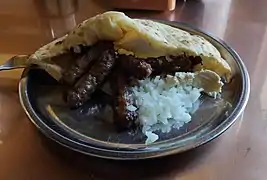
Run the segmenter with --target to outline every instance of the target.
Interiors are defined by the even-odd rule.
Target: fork
[[[17,69],[21,68],[25,68],[27,63],[27,60],[29,56],[27,55],[17,55],[19,56],[15,56],[6,61],[4,64],[0,65],[0,71],[7,70]]]

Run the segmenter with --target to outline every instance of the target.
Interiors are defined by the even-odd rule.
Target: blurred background
[[[0,1],[0,21],[2,27],[0,31],[0,46],[5,48],[0,50],[6,53],[14,53],[21,54],[30,53],[42,44],[49,42],[54,38],[62,35],[74,27],[78,23],[90,17],[107,10],[118,10],[123,11],[128,15],[132,17],[153,18],[171,20],[182,21],[207,29],[218,36],[223,37],[225,33],[226,26],[230,10],[231,0],[225,0],[221,1],[213,0],[152,0],[131,0],[127,1],[123,0],[42,0],[24,0],[22,1],[11,0],[7,1]],[[214,26],[215,21],[220,21],[221,23]],[[16,42],[12,40],[16,38]],[[26,44],[23,46],[20,44]]]

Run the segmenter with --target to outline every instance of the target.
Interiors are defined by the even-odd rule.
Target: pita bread
[[[61,79],[62,71],[61,67],[53,63],[50,58],[52,58],[69,51],[70,49],[79,45],[90,46],[101,40],[109,40],[114,42],[114,48],[121,54],[131,54],[137,57],[143,58],[164,56],[186,54],[186,55],[199,56],[202,58],[202,65],[197,65],[194,70],[199,71],[203,69],[207,69],[216,72],[221,77],[231,78],[231,69],[227,62],[222,58],[219,52],[212,44],[202,37],[196,35],[192,35],[186,31],[163,24],[149,20],[131,19],[121,12],[109,11],[86,20],[80,24],[69,33],[66,35],[44,46],[31,55],[28,61],[29,64],[38,64],[49,72],[57,79]]]

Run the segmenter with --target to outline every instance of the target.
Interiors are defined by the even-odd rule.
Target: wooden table
[[[223,39],[239,52],[249,70],[251,81],[251,94],[249,102],[243,116],[225,133],[215,141],[193,151],[165,158],[147,161],[123,162],[105,160],[84,156],[68,150],[52,142],[39,133],[24,114],[18,100],[17,85],[21,71],[0,72],[0,180],[72,180],[77,179],[81,180],[94,179],[127,179],[192,180],[265,180],[267,171],[267,115],[267,58],[267,1],[263,0],[201,0],[189,0],[185,3],[179,0],[176,10],[172,12],[163,12],[127,11],[126,13],[133,17],[143,17],[182,21],[199,27]],[[109,9],[107,4],[89,0],[67,0],[63,1],[49,0],[0,0],[0,58],[2,62],[15,54],[27,54],[32,52],[37,48],[69,30],[79,22],[91,16]]]

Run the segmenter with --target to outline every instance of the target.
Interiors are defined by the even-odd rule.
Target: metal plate
[[[145,136],[139,131],[117,133],[114,128],[110,120],[112,116],[105,106],[108,104],[108,98],[99,92],[94,98],[82,107],[76,110],[71,110],[65,106],[62,96],[62,87],[45,72],[39,69],[30,68],[24,71],[19,87],[20,99],[22,105],[26,113],[30,119],[45,135],[59,143],[69,148],[83,153],[105,158],[116,159],[141,159],[158,157],[181,152],[197,147],[217,137],[233,124],[244,109],[248,100],[250,89],[249,75],[242,61],[236,52],[222,41],[215,38],[197,29],[183,23],[160,21],[162,22],[185,30],[193,34],[197,34],[203,36],[219,49],[222,55],[230,65],[235,75],[231,83],[224,86],[222,94],[222,99],[204,98],[199,108],[192,116],[192,121],[178,130],[174,129],[169,133],[160,135],[161,138],[156,142],[150,145],[144,145]],[[95,106],[101,107],[99,111],[95,111]],[[226,106],[228,101],[232,106]]]

